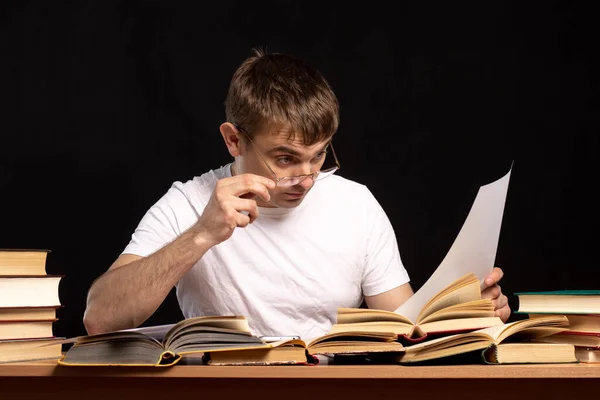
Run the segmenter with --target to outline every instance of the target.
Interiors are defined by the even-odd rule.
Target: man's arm
[[[95,281],[89,291],[87,299],[87,305],[84,316],[84,324],[89,335],[93,334],[136,327],[148,319],[164,300],[178,280],[197,262],[210,247],[207,241],[195,229],[191,229],[169,244],[148,257],[144,257],[128,254],[121,255],[113,264],[108,271]]]
[[[395,288],[380,294],[372,296],[365,296],[365,300],[369,308],[391,311],[394,311],[413,295],[413,291],[409,283],[406,283]]]
[[[144,257],[123,254],[115,261],[108,271],[94,282],[89,290],[84,318],[84,324],[89,334],[137,327],[147,319],[160,305],[177,282],[211,247],[228,239],[236,227],[245,227],[258,217],[258,208],[254,197],[258,196],[267,201],[271,198],[267,189],[276,187],[274,181],[258,175],[244,174],[219,180],[202,214],[194,225],[174,240],[151,255]]]

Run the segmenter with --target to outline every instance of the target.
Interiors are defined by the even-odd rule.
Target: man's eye
[[[277,162],[282,165],[288,165],[292,163],[293,161],[293,159],[289,157],[279,157],[278,159],[277,157]]]
[[[320,153],[314,158],[318,161],[319,161],[325,158],[327,154],[327,153],[328,152],[324,151]]]

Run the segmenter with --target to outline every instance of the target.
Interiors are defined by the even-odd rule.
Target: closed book
[[[48,338],[53,336],[53,325],[55,318],[50,320],[42,321],[0,321],[0,340],[15,339]]]
[[[40,321],[53,320],[57,318],[57,309],[63,306],[49,306],[39,307],[29,306],[27,307],[0,307],[0,322],[5,321]]]
[[[533,314],[538,313],[561,314],[600,314],[600,290],[558,290],[556,291],[522,292],[515,293],[519,303],[516,313],[524,313]]]
[[[28,276],[0,276],[0,307],[31,307],[60,306],[59,291],[59,285],[62,275]]]
[[[53,359],[57,360],[61,358],[62,354],[62,342],[65,338],[59,337],[50,338],[30,339],[26,340],[22,339],[18,340],[0,340],[0,363],[18,362],[44,360]]]
[[[0,276],[15,275],[35,275],[40,276],[46,274],[46,264],[47,256],[50,251],[41,249],[0,249]]]
[[[579,361],[576,355],[575,346],[570,344],[542,343],[505,343],[495,344],[484,350],[483,355],[484,362],[488,364],[537,364],[541,363],[545,364],[560,363],[575,363]]]

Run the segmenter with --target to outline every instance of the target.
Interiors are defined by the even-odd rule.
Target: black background
[[[231,161],[217,129],[225,117],[223,103],[232,73],[256,45],[273,52],[286,52],[310,61],[326,75],[341,102],[341,125],[334,142],[342,167],[339,174],[367,185],[385,208],[396,232],[402,257],[416,291],[441,262],[461,227],[480,186],[502,177],[514,162],[496,261],[506,274],[501,284],[515,310],[517,290],[600,289],[596,252],[598,140],[598,102],[597,21],[590,5],[574,2],[400,2],[392,7],[385,2],[340,3],[279,1],[246,2],[88,1],[3,1],[0,15],[2,59],[0,66],[2,108],[0,154],[0,248],[51,248],[47,272],[66,275],[60,285],[61,308],[54,332],[62,337],[84,334],[82,321],[86,293],[93,280],[106,270],[123,249],[144,212],[177,180],[184,181]],[[171,323],[182,318],[173,292],[146,324]]]

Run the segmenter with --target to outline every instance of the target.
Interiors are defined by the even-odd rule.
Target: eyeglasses
[[[262,154],[245,129],[235,124],[233,124],[235,128],[242,132],[253,145],[256,148],[257,152],[267,168],[273,176],[277,187],[289,187],[297,185],[304,181],[305,179],[310,178],[315,182],[326,178],[330,176],[340,169],[340,165],[332,145],[330,142],[328,146],[331,150],[335,164],[335,166],[321,170],[312,173],[292,176],[279,177],[269,165]]]

